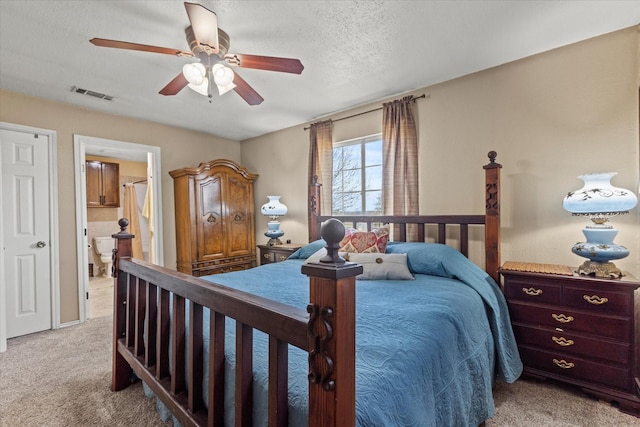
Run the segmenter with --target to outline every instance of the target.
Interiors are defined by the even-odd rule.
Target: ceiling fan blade
[[[237,86],[233,89],[250,105],[257,105],[261,104],[264,100],[247,82],[238,75],[238,73],[235,73],[233,83]]]
[[[231,65],[236,65],[243,68],[249,68],[273,71],[292,73],[299,74],[303,71],[304,67],[300,60],[296,59],[264,56],[241,54],[225,54],[225,60]]]
[[[212,49],[212,53],[216,54],[219,52],[217,15],[212,11],[199,4],[186,2],[184,3],[196,41],[201,45],[204,45]]]
[[[89,41],[96,46],[133,50],[165,54],[180,56],[194,57],[193,52],[161,47],[113,40],[98,38],[94,38]]]
[[[167,96],[171,95],[175,95],[190,83],[187,81],[182,72],[181,72],[158,93]]]

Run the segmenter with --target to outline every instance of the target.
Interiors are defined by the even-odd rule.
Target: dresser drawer
[[[623,365],[629,364],[631,357],[631,344],[627,343],[606,341],[583,335],[548,329],[537,328],[519,324],[513,324],[513,330],[518,344],[544,348],[554,351],[558,351],[568,355],[579,356],[591,359],[598,359]]]
[[[564,290],[564,301],[565,305],[588,310],[595,312],[610,313],[626,316],[632,313],[633,301],[633,293],[629,292],[610,291],[605,289],[599,289],[593,290],[582,287],[566,286]]]
[[[633,385],[632,376],[630,370],[611,366],[587,360],[559,352],[544,351],[526,346],[519,346],[520,355],[523,362],[526,366],[544,371],[554,375],[572,378],[597,383],[629,392],[633,392]]]
[[[588,312],[559,307],[545,307],[535,306],[509,301],[509,309],[512,322],[524,323],[534,326],[542,326],[561,329],[568,332],[582,332],[630,343],[633,330],[633,326],[629,318],[593,314]]]
[[[505,293],[508,300],[516,300],[528,302],[532,302],[542,304],[550,304],[559,305],[561,302],[561,286],[555,284],[543,283],[540,281],[527,280],[527,278],[519,278],[512,278],[505,284]]]
[[[260,260],[261,264],[266,264],[275,262],[275,253],[271,251],[261,251],[261,255]]]

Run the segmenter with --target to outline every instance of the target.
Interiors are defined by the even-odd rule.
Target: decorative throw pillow
[[[326,255],[327,253],[326,247],[317,251],[308,257],[304,262],[304,264],[311,263],[318,263],[320,259]],[[339,252],[339,256],[345,259],[346,259],[347,253],[345,252]]]
[[[379,228],[368,231],[361,231],[351,228],[345,230],[345,235],[340,244],[339,252],[360,253],[385,253],[389,237],[389,225],[387,224]]]
[[[414,278],[407,265],[407,254],[359,253],[349,253],[348,256],[349,261],[359,264],[363,266],[363,274],[356,276],[356,279],[363,280],[413,280]]]

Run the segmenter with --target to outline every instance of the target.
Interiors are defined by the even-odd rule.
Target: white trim
[[[56,329],[60,327],[60,315],[59,311],[60,303],[59,280],[59,251],[58,206],[57,137],[56,131],[2,122],[0,122],[0,129],[41,135],[46,136],[48,141],[49,185],[49,213],[50,231],[49,242],[51,250],[50,255],[51,304],[51,323],[52,329]],[[0,319],[0,352],[6,351],[7,347],[6,314],[2,306],[2,312]],[[6,301],[5,296],[5,285],[4,280],[0,280],[0,301]],[[4,257],[0,257],[0,271],[5,271],[3,263]],[[0,227],[0,247],[3,243],[2,227]],[[0,210],[0,225],[2,220]]]
[[[59,326],[60,329],[63,328],[80,325],[78,324],[82,323],[78,320],[62,323]]]
[[[153,245],[154,263],[160,265],[164,265],[161,199],[161,166],[160,147],[79,135],[74,135],[74,162],[76,205],[76,225],[78,264],[79,321],[84,322],[88,316],[89,305],[85,296],[89,289],[88,276],[88,241],[85,232],[87,228],[86,187],[86,180],[84,170],[86,153],[107,157],[115,157],[128,160],[139,159],[146,161],[151,165],[153,200],[152,226],[154,231]]]

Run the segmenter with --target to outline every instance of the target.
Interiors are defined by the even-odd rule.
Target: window
[[[383,169],[382,138],[381,134],[334,143],[333,150],[332,215],[382,215],[382,179]]]

